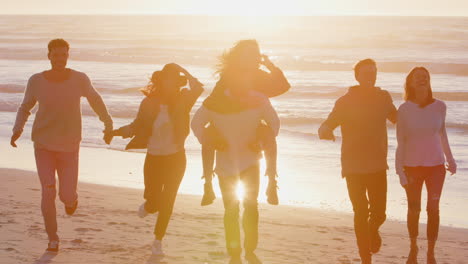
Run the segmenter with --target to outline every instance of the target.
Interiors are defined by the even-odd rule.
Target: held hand
[[[269,69],[273,68],[274,67],[275,67],[273,63],[271,61],[267,55],[262,55],[261,58],[262,56],[261,64],[268,68]]]
[[[108,131],[104,131],[104,134],[103,139],[107,145],[111,145],[110,144],[114,136],[114,131],[112,130],[106,130]]]
[[[23,132],[14,132],[11,138],[10,145],[15,148],[17,147],[16,142],[20,137],[22,133]]]
[[[318,131],[319,137],[319,139],[326,140],[330,140],[335,141],[335,137],[332,130],[327,126],[323,124],[322,124],[319,129]]]
[[[457,170],[457,165],[455,161],[453,160],[451,161],[449,161],[447,165],[446,163],[446,168],[451,174],[452,175],[456,174]]]

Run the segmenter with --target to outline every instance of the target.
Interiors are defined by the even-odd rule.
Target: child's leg
[[[202,178],[206,179],[205,180],[204,189],[204,194],[201,203],[202,207],[210,204],[214,201],[216,197],[213,188],[212,184],[212,180],[214,176],[214,168],[215,154],[216,148],[222,141],[222,139],[217,131],[212,125],[211,125],[205,128],[205,133],[207,141],[202,146],[202,156],[203,170],[203,174]]]
[[[202,145],[202,156],[203,170],[203,174],[202,178],[206,179],[205,180],[205,183],[211,183],[212,181],[213,175],[213,171],[215,156],[215,150],[213,147],[206,145]]]
[[[276,138],[271,128],[266,125],[261,124],[258,129],[257,137],[261,147],[263,149],[266,163],[266,172],[265,174],[269,177],[269,181],[266,194],[268,203],[275,205],[279,204],[277,192],[277,183],[276,179],[277,175],[277,147]]]
[[[260,145],[264,152],[265,159],[266,165],[266,174],[270,180],[276,180],[277,174],[277,145],[276,138],[273,132],[270,127],[264,124],[261,124],[258,129],[257,136]]]

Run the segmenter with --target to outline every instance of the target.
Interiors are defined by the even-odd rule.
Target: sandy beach
[[[0,246],[0,263],[102,263],[146,263],[150,256],[150,244],[153,238],[152,234],[155,217],[150,216],[142,220],[136,216],[136,209],[142,201],[142,190],[79,183],[80,206],[75,215],[71,217],[65,215],[62,204],[57,201],[59,232],[61,239],[61,251],[57,256],[44,254],[47,241],[40,210],[40,184],[35,172],[10,169],[0,169],[0,174],[3,182],[0,188],[0,229],[1,233]],[[289,206],[274,206],[260,204],[260,241],[258,254],[265,264],[282,263],[360,263],[356,250],[351,215]],[[165,263],[227,263],[228,259],[224,247],[224,234],[222,222],[223,210],[221,200],[217,199],[214,205],[207,207],[199,206],[200,196],[179,195],[164,244],[166,254]],[[387,221],[382,228],[384,243],[381,252],[374,257],[374,263],[404,263],[408,245],[405,223]],[[468,229],[441,227],[438,255],[439,263],[462,264],[468,261]],[[421,226],[420,261],[425,263],[425,226]]]

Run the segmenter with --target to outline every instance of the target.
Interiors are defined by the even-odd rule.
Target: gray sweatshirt
[[[48,149],[46,150],[67,152],[78,151],[81,140],[82,121],[81,118],[81,97],[86,97],[90,105],[104,124],[106,130],[111,130],[113,126],[113,122],[101,97],[92,85],[87,75],[81,72],[71,70],[70,78],[65,81],[57,83],[51,82],[47,80],[42,72],[33,75],[29,80],[26,89],[23,101],[18,110],[13,132],[22,132],[33,107],[38,103],[39,107],[36,114],[32,130],[32,140],[37,148]]]

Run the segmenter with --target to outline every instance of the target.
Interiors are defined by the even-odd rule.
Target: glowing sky
[[[134,13],[178,14],[241,15],[369,15],[391,15],[468,16],[468,0],[414,0],[410,1],[406,0],[168,0],[40,0],[17,0],[13,1],[1,0],[1,7],[0,13],[7,14],[111,14]]]

